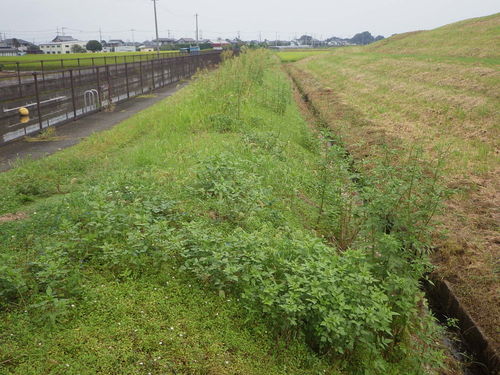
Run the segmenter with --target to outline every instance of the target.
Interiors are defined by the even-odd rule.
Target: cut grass
[[[448,212],[440,218],[443,227],[448,234],[445,239],[436,237],[435,246],[440,250],[435,254],[440,274],[451,282],[454,289],[475,319],[491,338],[497,349],[500,345],[498,308],[500,304],[498,290],[498,210],[500,206],[499,187],[500,108],[499,104],[500,62],[498,51],[500,14],[464,21],[427,32],[410,33],[396,36],[369,46],[337,50],[331,54],[311,57],[288,67],[290,71],[324,118],[341,137],[352,154],[360,161],[378,154],[382,145],[401,151],[423,146],[426,160],[434,160],[442,153],[446,153],[445,182],[457,192],[448,202]]]
[[[0,366],[5,374],[37,374],[41,373],[92,374],[162,373],[193,374],[345,374],[355,367],[371,374],[434,374],[442,368],[443,355],[436,342],[439,332],[421,305],[410,332],[402,331],[389,359],[369,352],[358,356],[317,355],[308,346],[298,330],[275,331],[272,327],[284,324],[283,318],[267,322],[265,313],[252,313],[232,295],[214,287],[211,275],[197,278],[179,267],[182,263],[176,248],[185,246],[186,241],[203,241],[205,235],[226,238],[225,247],[233,234],[264,231],[273,242],[290,233],[305,232],[314,239],[318,200],[318,140],[309,130],[296,107],[289,102],[290,88],[278,67],[265,52],[253,52],[251,60],[243,55],[237,64],[226,63],[220,70],[199,76],[199,80],[176,95],[131,118],[109,131],[94,135],[80,144],[42,160],[24,162],[14,169],[0,176],[0,213],[25,212],[27,219],[0,223],[0,256],[8,261],[0,265],[0,270],[8,282],[17,283],[20,296],[2,312]],[[213,167],[214,156],[244,167],[234,180],[200,179],[202,166],[215,173],[226,170]],[[169,204],[174,201],[176,220],[151,220],[151,213],[160,218],[170,215]],[[198,233],[192,222],[210,223],[212,231]],[[186,224],[193,235],[185,240],[174,239],[186,230]],[[249,77],[262,84],[246,86],[240,83]],[[34,273],[25,286],[17,276]],[[143,266],[141,254],[155,253]],[[77,277],[74,290],[61,291]],[[82,251],[78,260],[69,261],[68,255]],[[275,257],[286,263],[287,249]],[[262,277],[262,284],[272,282],[275,277]],[[226,195],[233,198],[228,203],[217,201]],[[266,74],[261,76],[258,69],[262,63]],[[365,309],[354,307],[361,316]],[[211,191],[214,180],[218,190]]]
[[[308,57],[320,54],[331,52],[334,50],[332,49],[305,49],[303,50],[299,50],[281,51],[277,52],[278,57],[280,58],[282,62],[286,63],[290,63],[298,61]]]

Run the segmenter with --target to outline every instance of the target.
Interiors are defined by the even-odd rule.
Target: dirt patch
[[[26,219],[29,216],[25,213],[20,212],[20,213],[11,214],[7,214],[2,216],[0,216],[0,224],[2,223],[9,222]]]

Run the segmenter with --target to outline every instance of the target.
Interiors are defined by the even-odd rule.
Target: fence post
[[[33,72],[34,81],[35,89],[35,93],[37,105],[37,110],[39,121],[39,125],[40,131],[42,128],[42,118],[40,104],[40,100],[38,82],[38,76],[36,72]]]
[[[143,82],[142,65],[142,60],[143,59],[139,60],[139,67],[140,79],[141,89],[141,93],[144,93]]]
[[[103,109],[102,108],[102,92],[100,82],[99,67],[96,67],[96,78],[98,94],[99,104],[99,110]]]
[[[152,92],[155,88],[155,80],[154,61],[156,60],[151,60],[151,65],[152,81],[152,90],[151,90]]]
[[[125,72],[126,82],[127,98],[130,98],[129,83],[128,68],[128,64],[129,63],[125,62]]]
[[[20,70],[20,66],[19,62],[16,62],[17,72],[18,84],[19,92],[19,96],[22,97],[22,84]]]
[[[41,69],[42,75],[43,85],[45,89],[45,78],[44,69],[44,65],[43,61],[40,61],[41,65]]]
[[[76,109],[76,102],[74,86],[73,72],[73,68],[69,70],[70,76],[70,80],[72,99],[73,111],[74,115],[74,119],[73,120],[75,121],[77,116]]]
[[[111,79],[109,69],[109,65],[106,65],[106,73],[108,85],[108,91],[109,101],[108,105],[111,105],[112,103],[112,92]]]
[[[164,59],[163,57],[160,61],[160,66],[162,74],[162,86],[165,86],[165,78],[164,63]]]

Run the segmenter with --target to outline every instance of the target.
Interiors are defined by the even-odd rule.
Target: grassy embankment
[[[132,56],[145,55],[150,55],[153,59],[156,52],[111,52],[107,53],[85,53],[48,55],[48,54],[0,57],[0,65],[2,65],[2,70],[17,70],[16,62],[20,62],[20,70],[24,71],[41,70],[40,60],[44,60],[44,70],[54,70],[61,69],[61,59],[65,60],[63,63],[65,68],[72,68],[80,66],[92,66],[92,57],[94,60],[94,65],[101,65],[111,64],[120,63],[125,63],[125,57],[127,62],[133,62]],[[174,53],[179,51],[161,51],[161,53]],[[81,59],[79,63],[77,59]]]
[[[177,95],[133,117],[109,131],[94,135],[76,146],[39,161],[26,162],[0,176],[0,336],[0,373],[5,374],[150,374],[436,374],[443,365],[443,354],[436,343],[440,333],[422,303],[418,280],[426,269],[426,223],[439,201],[439,187],[429,179],[422,179],[417,161],[404,168],[395,168],[382,159],[374,163],[372,173],[361,176],[350,170],[350,160],[339,146],[326,147],[324,140],[311,131],[291,98],[291,87],[273,56],[265,51],[255,51],[226,62],[218,71],[201,74],[195,82]],[[393,208],[392,233],[387,235],[386,207]],[[415,181],[414,195],[406,190]],[[7,213],[18,213],[14,222]]]
[[[397,35],[364,48],[337,49],[334,53],[309,58],[290,65],[289,69],[334,131],[340,135],[356,160],[366,160],[379,153],[383,146],[399,151],[422,147],[425,151],[422,157],[426,160],[433,160],[445,151],[444,183],[455,190],[455,194],[448,200],[446,213],[439,218],[447,235],[434,238],[434,245],[437,249],[434,258],[438,274],[452,283],[455,291],[475,319],[490,337],[496,348],[500,347],[500,332],[498,260],[500,255],[498,244],[499,195],[500,53],[500,14],[468,20],[432,30]]]

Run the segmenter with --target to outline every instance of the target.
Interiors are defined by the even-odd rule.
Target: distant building
[[[216,39],[218,40],[209,41],[209,45],[210,43],[212,47],[213,48],[217,50],[224,49],[222,48],[227,47],[231,45],[228,41],[221,39]]]
[[[136,52],[137,49],[135,45],[122,45],[124,46],[120,46],[114,47],[114,52]]]
[[[0,56],[15,56],[19,55],[19,51],[15,48],[11,48],[4,45],[3,47],[0,43]]]
[[[78,45],[85,49],[87,42],[83,41],[71,40],[73,41],[57,42],[45,43],[39,45],[40,49],[42,50],[44,54],[68,54],[72,53],[72,49],[74,45]]]
[[[114,47],[122,46],[126,44],[125,43],[123,40],[110,40],[107,42],[107,46]]]
[[[18,52],[21,52],[26,53],[31,46],[33,46],[33,44],[29,42],[22,39],[14,38],[10,38],[2,41],[2,43],[4,43],[6,47],[17,49]]]
[[[152,52],[156,50],[157,49],[157,45],[155,42],[151,41],[145,41],[143,44],[138,47],[141,52]]]
[[[76,39],[71,36],[57,35],[52,41],[52,43],[67,42],[76,41]]]
[[[160,46],[174,44],[176,44],[176,40],[171,38],[157,38],[159,39],[155,39],[151,42],[154,43],[156,46],[157,41],[159,42]]]
[[[182,38],[176,41],[177,44],[192,44],[196,43],[196,40],[191,38]]]
[[[153,52],[157,49],[155,47],[143,45],[139,47],[139,50],[142,52]]]

